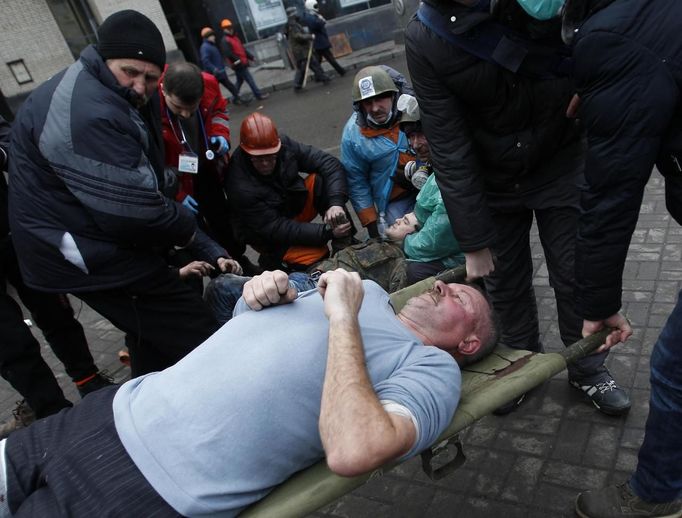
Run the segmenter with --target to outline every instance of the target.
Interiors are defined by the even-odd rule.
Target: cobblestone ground
[[[410,461],[324,508],[315,516],[336,517],[426,516],[431,517],[537,517],[572,516],[572,504],[577,491],[624,480],[634,468],[647,414],[649,389],[649,356],[658,333],[675,302],[682,278],[682,231],[666,213],[661,178],[656,172],[649,184],[624,273],[624,309],[636,330],[627,345],[619,346],[606,362],[617,381],[631,393],[633,408],[627,416],[615,418],[601,415],[568,384],[565,372],[532,392],[518,411],[505,417],[488,417],[468,429],[462,437],[468,461],[462,468],[438,482],[432,482],[422,473],[418,459]],[[117,353],[123,346],[123,335],[107,321],[74,298],[74,306],[88,337],[93,355],[99,367],[111,371],[118,382],[128,379],[129,371],[118,362]],[[535,262],[535,282],[543,341],[547,350],[557,350],[562,347],[558,337],[555,305],[539,240],[534,232],[532,243]],[[41,342],[43,354],[54,371],[68,398],[76,403],[78,395],[61,365],[52,354],[36,327],[33,331]],[[0,420],[8,418],[18,396],[4,380],[0,380]]]

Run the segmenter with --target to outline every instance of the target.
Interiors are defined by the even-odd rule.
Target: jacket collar
[[[453,34],[463,34],[479,24],[491,18],[490,13],[476,10],[452,0],[424,0],[424,2],[435,9],[445,18],[450,21],[449,28]]]

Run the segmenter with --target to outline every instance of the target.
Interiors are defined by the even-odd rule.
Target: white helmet
[[[305,8],[309,10],[316,11],[317,13],[318,9],[318,4],[317,0],[305,0]]]

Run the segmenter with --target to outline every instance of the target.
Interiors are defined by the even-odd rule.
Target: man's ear
[[[457,349],[460,354],[465,355],[472,355],[478,352],[481,346],[481,341],[476,334],[472,334],[460,342]]]

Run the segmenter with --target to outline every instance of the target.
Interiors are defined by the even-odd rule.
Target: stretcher
[[[592,352],[604,342],[608,331],[604,331],[581,340],[559,352],[541,353],[513,349],[498,345],[488,356],[477,362],[462,368],[462,392],[460,402],[452,421],[433,446],[422,453],[422,467],[429,477],[436,480],[448,475],[464,463],[464,456],[458,434],[470,425],[489,414],[501,405],[518,397],[546,381],[566,368],[568,364]],[[396,466],[399,462],[393,462],[360,476],[352,477],[342,477],[331,472],[323,460],[293,475],[264,498],[244,511],[240,516],[251,518],[273,518],[300,517],[311,513],[357,488],[370,479],[378,477]],[[391,302],[397,314],[410,297],[432,288],[436,278],[447,282],[462,282],[465,276],[464,267],[459,267],[422,281],[391,294]],[[434,460],[448,449],[449,461],[438,467],[434,467]],[[452,449],[456,449],[456,454],[452,455]]]

